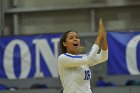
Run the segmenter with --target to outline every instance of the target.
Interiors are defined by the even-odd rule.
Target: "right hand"
[[[101,30],[100,28],[102,35],[102,50],[106,51],[108,48],[108,46],[106,38],[106,33],[105,29],[102,18],[100,22],[100,26]]]

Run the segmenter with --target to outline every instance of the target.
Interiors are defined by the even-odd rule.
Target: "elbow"
[[[102,57],[102,61],[105,62],[108,60],[108,55]]]
[[[108,59],[108,50],[106,51],[102,51],[101,55],[102,61],[106,62]]]

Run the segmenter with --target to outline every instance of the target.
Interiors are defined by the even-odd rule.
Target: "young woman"
[[[80,40],[76,32],[72,31],[65,32],[61,38],[60,41],[61,54],[62,53],[58,58],[58,70],[60,77],[63,88],[63,93],[92,93],[91,88],[90,90],[90,85],[91,73],[89,68],[90,66],[94,66],[97,64],[104,62],[108,59],[108,47],[106,39],[106,34],[103,23],[102,18],[99,22],[99,27],[98,34],[96,40],[91,49],[89,53],[87,54],[79,54],[80,46]],[[100,45],[100,41],[102,45],[101,50],[99,54],[96,53],[98,52]]]

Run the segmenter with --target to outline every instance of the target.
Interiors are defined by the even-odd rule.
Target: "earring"
[[[67,46],[66,45],[63,41],[63,46]]]

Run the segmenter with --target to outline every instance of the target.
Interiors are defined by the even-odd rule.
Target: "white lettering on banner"
[[[140,72],[138,68],[137,63],[136,56],[137,58],[136,53],[137,46],[140,40],[140,35],[138,35],[136,36],[130,40],[127,46],[126,51],[126,57],[127,67],[130,73],[130,74],[135,75],[136,75],[140,74]]]
[[[53,38],[52,41],[54,44],[54,49],[56,60],[58,56],[58,46],[60,38]]]
[[[42,72],[40,70],[40,58],[39,54],[42,54],[42,56],[44,59],[53,77],[58,77],[57,62],[58,50],[58,46],[59,38],[56,38],[51,40],[54,42],[54,47],[55,49],[54,50],[55,54],[52,53],[54,52],[52,52],[50,47],[46,39],[34,39],[33,42],[35,44],[36,48],[36,70],[35,77],[40,76]]]
[[[14,68],[13,64],[14,64],[13,62],[14,48],[17,44],[18,45],[20,49],[21,61],[21,72],[19,78],[27,78],[28,75],[30,71],[31,65],[31,55],[28,47],[24,41],[20,40],[14,40],[10,42],[6,47],[6,48],[4,52],[4,66],[5,72],[8,78],[11,79],[16,79],[17,77],[15,75]]]

